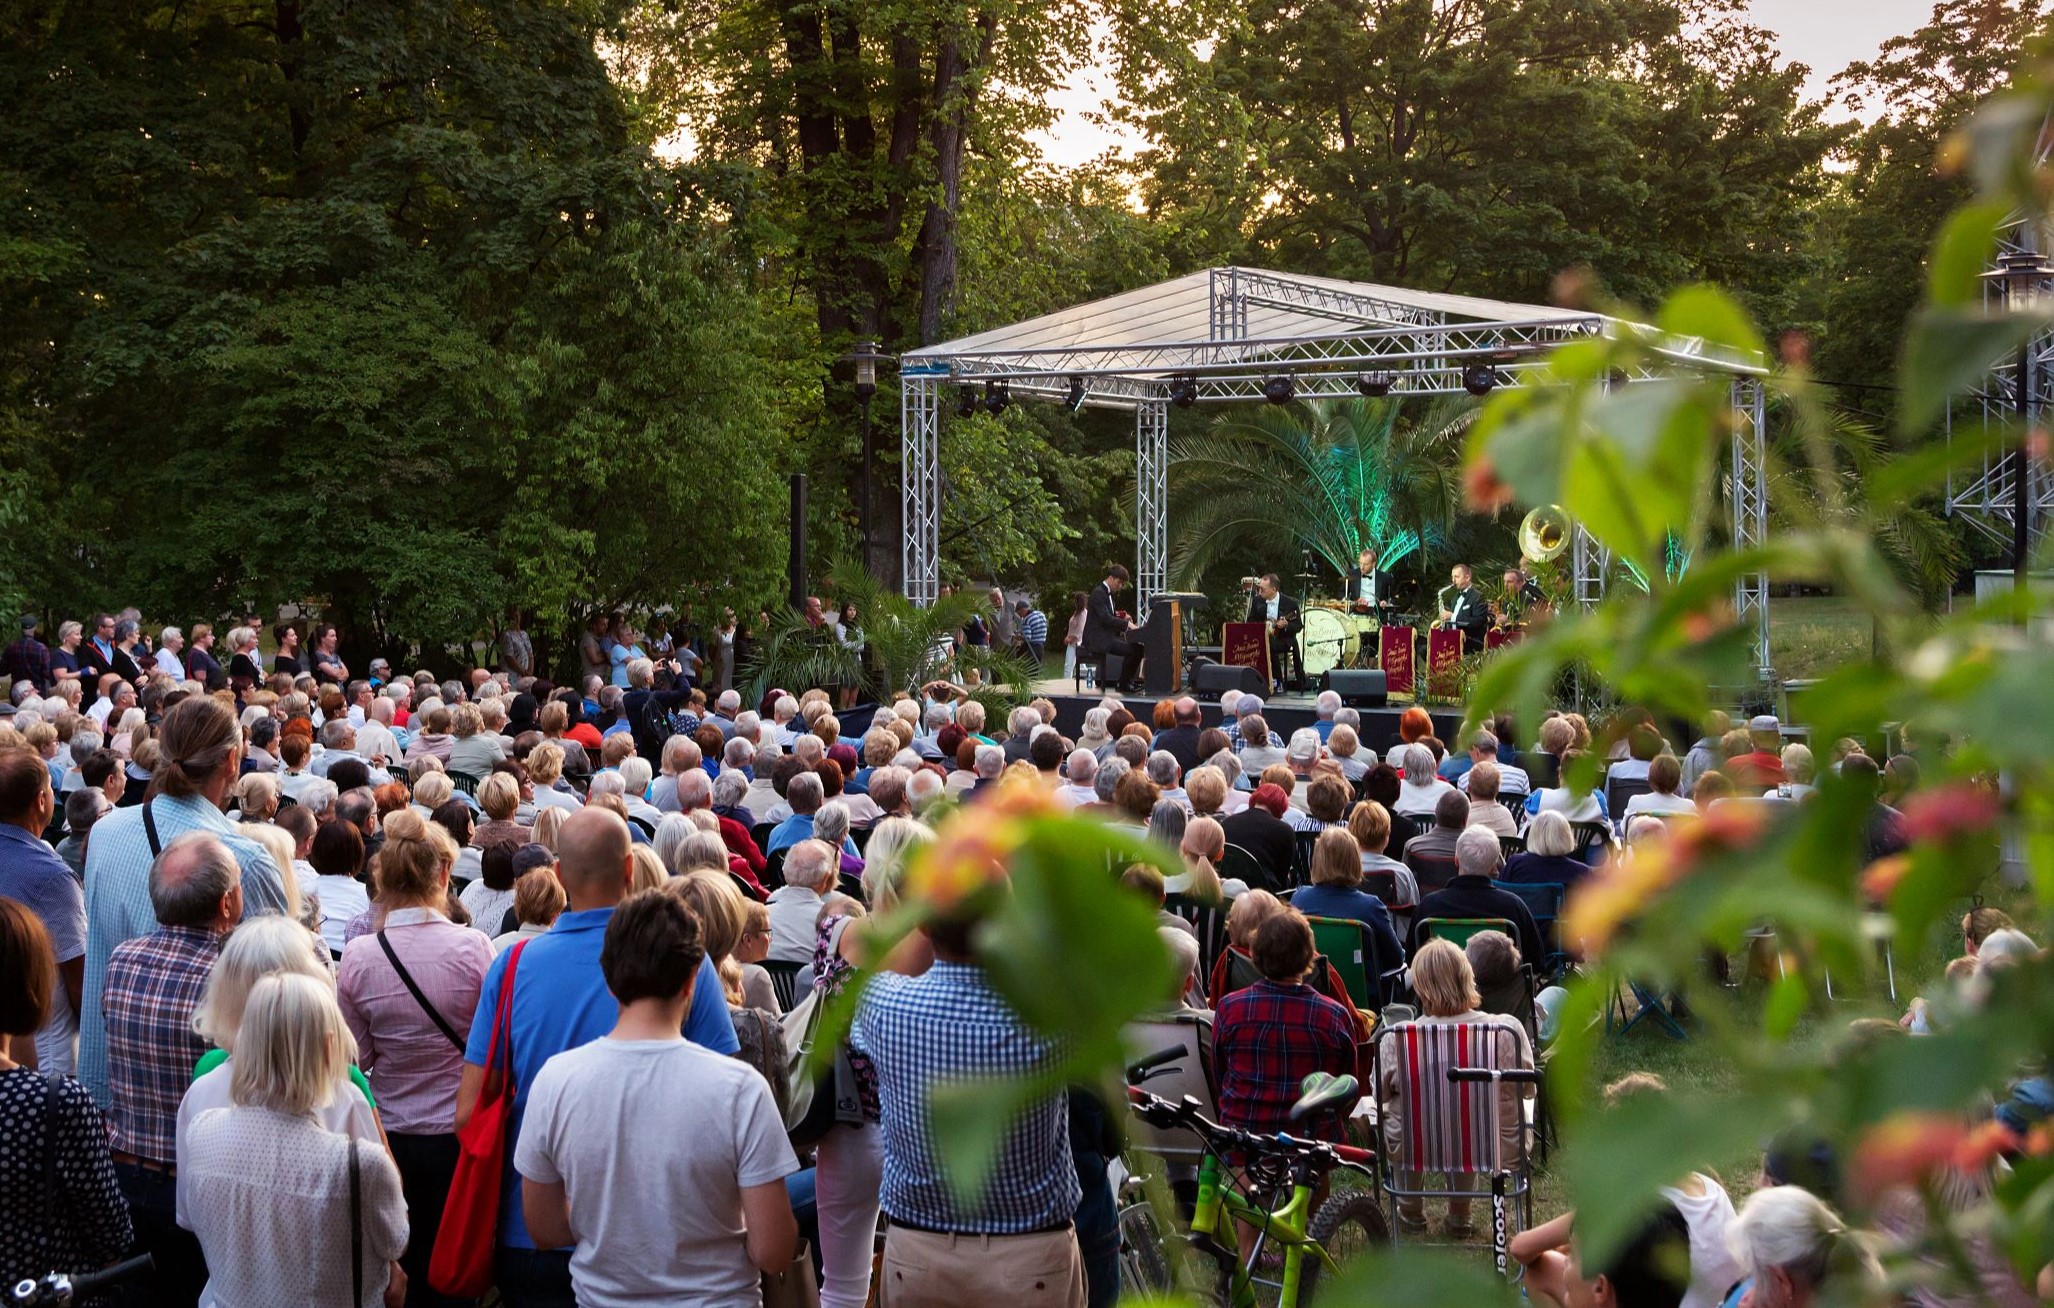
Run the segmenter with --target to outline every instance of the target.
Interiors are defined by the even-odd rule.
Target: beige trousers
[[[961,1308],[968,1303],[990,1308],[1031,1305],[1035,1308],[1082,1308],[1086,1299],[1083,1267],[1074,1230],[1003,1236],[964,1234],[950,1236],[891,1226],[887,1234],[878,1286],[878,1308]]]

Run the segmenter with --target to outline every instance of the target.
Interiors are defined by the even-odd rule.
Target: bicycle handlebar
[[[145,1253],[98,1271],[78,1274],[52,1273],[41,1280],[24,1279],[4,1293],[4,1302],[13,1305],[68,1305],[91,1297],[154,1269],[154,1260],[152,1254]]]
[[[1538,1083],[1541,1075],[1537,1070],[1524,1069],[1451,1068],[1446,1072],[1450,1082],[1493,1082]]]
[[[1305,1158],[1369,1173],[1376,1157],[1372,1150],[1295,1137],[1283,1132],[1272,1134],[1253,1132],[1212,1121],[1199,1112],[1195,1100],[1177,1105],[1132,1085],[1127,1089],[1131,1105],[1153,1126],[1188,1129],[1204,1138],[1213,1147],[1239,1148],[1265,1154]]]
[[[1187,1051],[1183,1045],[1162,1049],[1126,1067],[1126,1078],[1131,1083],[1138,1083],[1148,1078],[1149,1074],[1163,1065],[1184,1057]]]
[[[145,1253],[99,1271],[78,1276],[72,1279],[73,1294],[79,1298],[88,1298],[119,1283],[140,1275],[155,1268],[152,1254]]]

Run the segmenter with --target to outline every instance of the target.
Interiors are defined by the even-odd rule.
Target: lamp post
[[[853,365],[856,395],[862,400],[863,412],[862,460],[859,517],[863,563],[866,571],[871,571],[873,447],[872,401],[877,390],[877,365],[892,356],[881,353],[877,341],[865,339],[844,358]]]
[[[2021,344],[2017,358],[2013,394],[2018,427],[2012,502],[2015,586],[2026,588],[2030,563],[2031,477],[2031,450],[2033,341],[2029,338]],[[2021,231],[2021,249],[2000,256],[1996,269],[1984,274],[1987,281],[2003,288],[2008,311],[2025,312],[2040,293],[2045,282],[2054,275],[2054,268],[2034,247],[2034,234],[2029,226]]]

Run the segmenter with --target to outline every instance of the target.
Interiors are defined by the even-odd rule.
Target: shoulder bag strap
[[[486,1063],[487,1085],[492,1087],[494,1076],[498,1078],[496,1093],[512,1098],[511,1005],[517,969],[521,955],[529,941],[525,939],[517,942],[509,952],[508,966],[502,981]]]
[[[348,1151],[351,1231],[352,1287],[352,1308],[361,1308],[363,1297],[363,1239],[361,1209],[359,1141],[354,1135],[349,1141]]]
[[[142,818],[148,843],[154,858],[162,854],[162,845],[152,812],[154,797],[144,800],[142,806]]]
[[[417,1003],[440,1031],[461,1053],[467,1044],[432,1004],[404,966],[387,936],[387,932],[382,929],[376,933],[376,938],[399,978]]]

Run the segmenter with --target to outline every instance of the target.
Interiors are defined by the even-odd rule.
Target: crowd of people
[[[1773,718],[1714,722],[1679,752],[1646,714],[1548,714],[1528,744],[1506,718],[1447,749],[1425,710],[1408,710],[1380,755],[1358,712],[1322,694],[1312,724],[1282,736],[1255,695],[1161,701],[1143,718],[1109,697],[1067,735],[1044,699],[989,721],[982,702],[943,682],[860,713],[827,689],[767,692],[752,708],[679,654],[604,621],[586,633],[608,666],[564,687],[536,675],[532,648],[453,680],[343,664],[332,626],[281,627],[268,674],[249,624],[228,631],[162,629],[150,655],[133,616],[61,624],[54,650],[25,635],[0,656],[12,684],[0,730],[1,1158],[26,1176],[54,1156],[47,1186],[0,1191],[0,1280],[96,1267],[147,1249],[158,1269],[132,1302],[448,1304],[430,1274],[472,1116],[510,1091],[491,1279],[506,1304],[756,1303],[760,1278],[785,1274],[807,1239],[830,1308],[953,1303],[972,1291],[1007,1301],[1108,1304],[1119,1292],[1104,1107],[1083,1093],[1039,1099],[1019,1111],[981,1195],[967,1202],[945,1178],[928,1106],[934,1086],[973,1076],[1030,1076],[1059,1057],[982,975],[972,919],[939,915],[893,951],[869,986],[830,1082],[809,1096],[789,1078],[786,1028],[851,980],[871,916],[899,903],[903,874],[941,816],[1025,777],[1073,811],[1148,832],[1179,853],[1181,874],[1128,868],[1120,880],[1155,906],[1178,977],[1167,1007],[1210,1015],[1222,1119],[1281,1130],[1307,1073],[1359,1074],[1388,1137],[1406,1127],[1363,1056],[1378,1009],[1404,1002],[1421,1023],[1497,1023],[1510,1065],[1533,1067],[1535,1029],[1508,1015],[1507,986],[1569,953],[1510,885],[1570,885],[1721,802],[1804,803],[1817,769]],[[1891,796],[1917,779],[1909,756],[1877,763],[1845,741],[1824,764],[1872,785],[1876,851],[1903,843]],[[1757,1278],[1790,1265],[1778,1223],[1825,1220],[1777,1207],[1748,1243],[1750,1205],[1735,1222],[1734,1270]],[[1361,1003],[1315,939],[1313,921],[1359,923],[1372,997]],[[1715,1188],[1689,1179],[1669,1198],[1696,1254]],[[1562,1286],[1576,1281],[1574,1252],[1560,1239],[1526,1252]],[[1504,921],[1458,948],[1429,929],[1447,917]],[[1917,1023],[1947,1020],[1952,994],[1918,1007]],[[1427,1223],[1417,1198],[1396,1210],[1408,1231]],[[1468,1212],[1451,1203],[1447,1229],[1467,1234]]]

